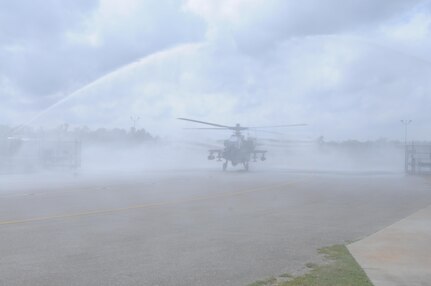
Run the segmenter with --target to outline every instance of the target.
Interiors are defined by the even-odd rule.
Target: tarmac
[[[349,245],[348,249],[366,273],[375,286],[426,286],[431,285],[431,205],[364,239]]]
[[[431,204],[430,182],[421,178],[406,177],[402,174],[323,172],[255,169],[248,173],[237,171],[222,172],[217,169],[126,173],[122,174],[97,174],[65,177],[49,174],[41,177],[19,176],[0,177],[0,285],[178,285],[209,285],[247,285],[252,282],[285,273],[298,274],[306,271],[305,263],[319,263],[323,260],[316,250],[322,247],[354,241],[368,236]]]

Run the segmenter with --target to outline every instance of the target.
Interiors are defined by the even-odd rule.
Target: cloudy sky
[[[73,125],[124,127],[130,125],[130,116],[140,116],[139,125],[155,133],[166,133],[189,125],[176,121],[175,117],[188,117],[225,124],[240,122],[244,124],[259,125],[294,123],[309,123],[300,135],[312,138],[322,135],[329,139],[358,139],[362,140],[382,138],[399,139],[403,137],[400,119],[413,119],[409,134],[416,139],[431,139],[431,1],[411,0],[301,0],[70,0],[0,1],[0,124],[18,125],[24,122],[36,125],[54,125],[66,122]]]

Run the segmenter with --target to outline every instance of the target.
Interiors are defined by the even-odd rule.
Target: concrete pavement
[[[275,171],[231,172],[192,170],[177,172],[145,172],[120,176],[95,176],[60,180],[53,177],[30,179],[26,177],[0,179],[0,285],[174,285],[178,286],[203,285],[246,285],[251,282],[284,273],[297,274],[304,270],[306,262],[319,263],[322,258],[317,252],[319,248],[365,237],[431,204],[431,195],[428,182],[420,178],[405,177],[401,175],[343,174],[322,174]]]
[[[362,240],[349,245],[348,248],[357,261],[365,271],[375,286],[399,286],[403,285],[414,286],[426,286],[431,285],[431,205],[390,226]]]

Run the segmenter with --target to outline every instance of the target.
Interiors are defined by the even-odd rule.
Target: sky
[[[130,116],[139,116],[138,126],[160,135],[178,133],[182,127],[196,127],[191,123],[178,122],[175,118],[186,117],[223,124],[268,125],[307,123],[307,127],[286,131],[289,136],[313,138],[323,136],[329,140],[347,140],[404,139],[402,119],[412,119],[408,135],[415,140],[431,139],[431,1],[415,0],[323,0],[122,0],[51,0],[17,1],[0,1],[0,124],[13,125],[55,126],[65,123],[75,126],[106,127],[127,127],[131,125]]]

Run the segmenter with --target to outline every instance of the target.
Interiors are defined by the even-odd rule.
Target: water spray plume
[[[88,91],[98,86],[103,84],[108,81],[113,80],[121,74],[125,72],[129,72],[144,65],[152,63],[160,60],[164,58],[173,53],[178,53],[184,50],[195,49],[199,48],[202,44],[186,44],[184,45],[178,46],[170,49],[152,54],[120,67],[79,88],[45,109],[41,111],[34,116],[30,119],[20,124],[15,128],[14,128],[13,132],[17,132],[25,126],[31,125],[35,121],[39,119],[54,109],[58,107],[72,99],[84,94]]]

